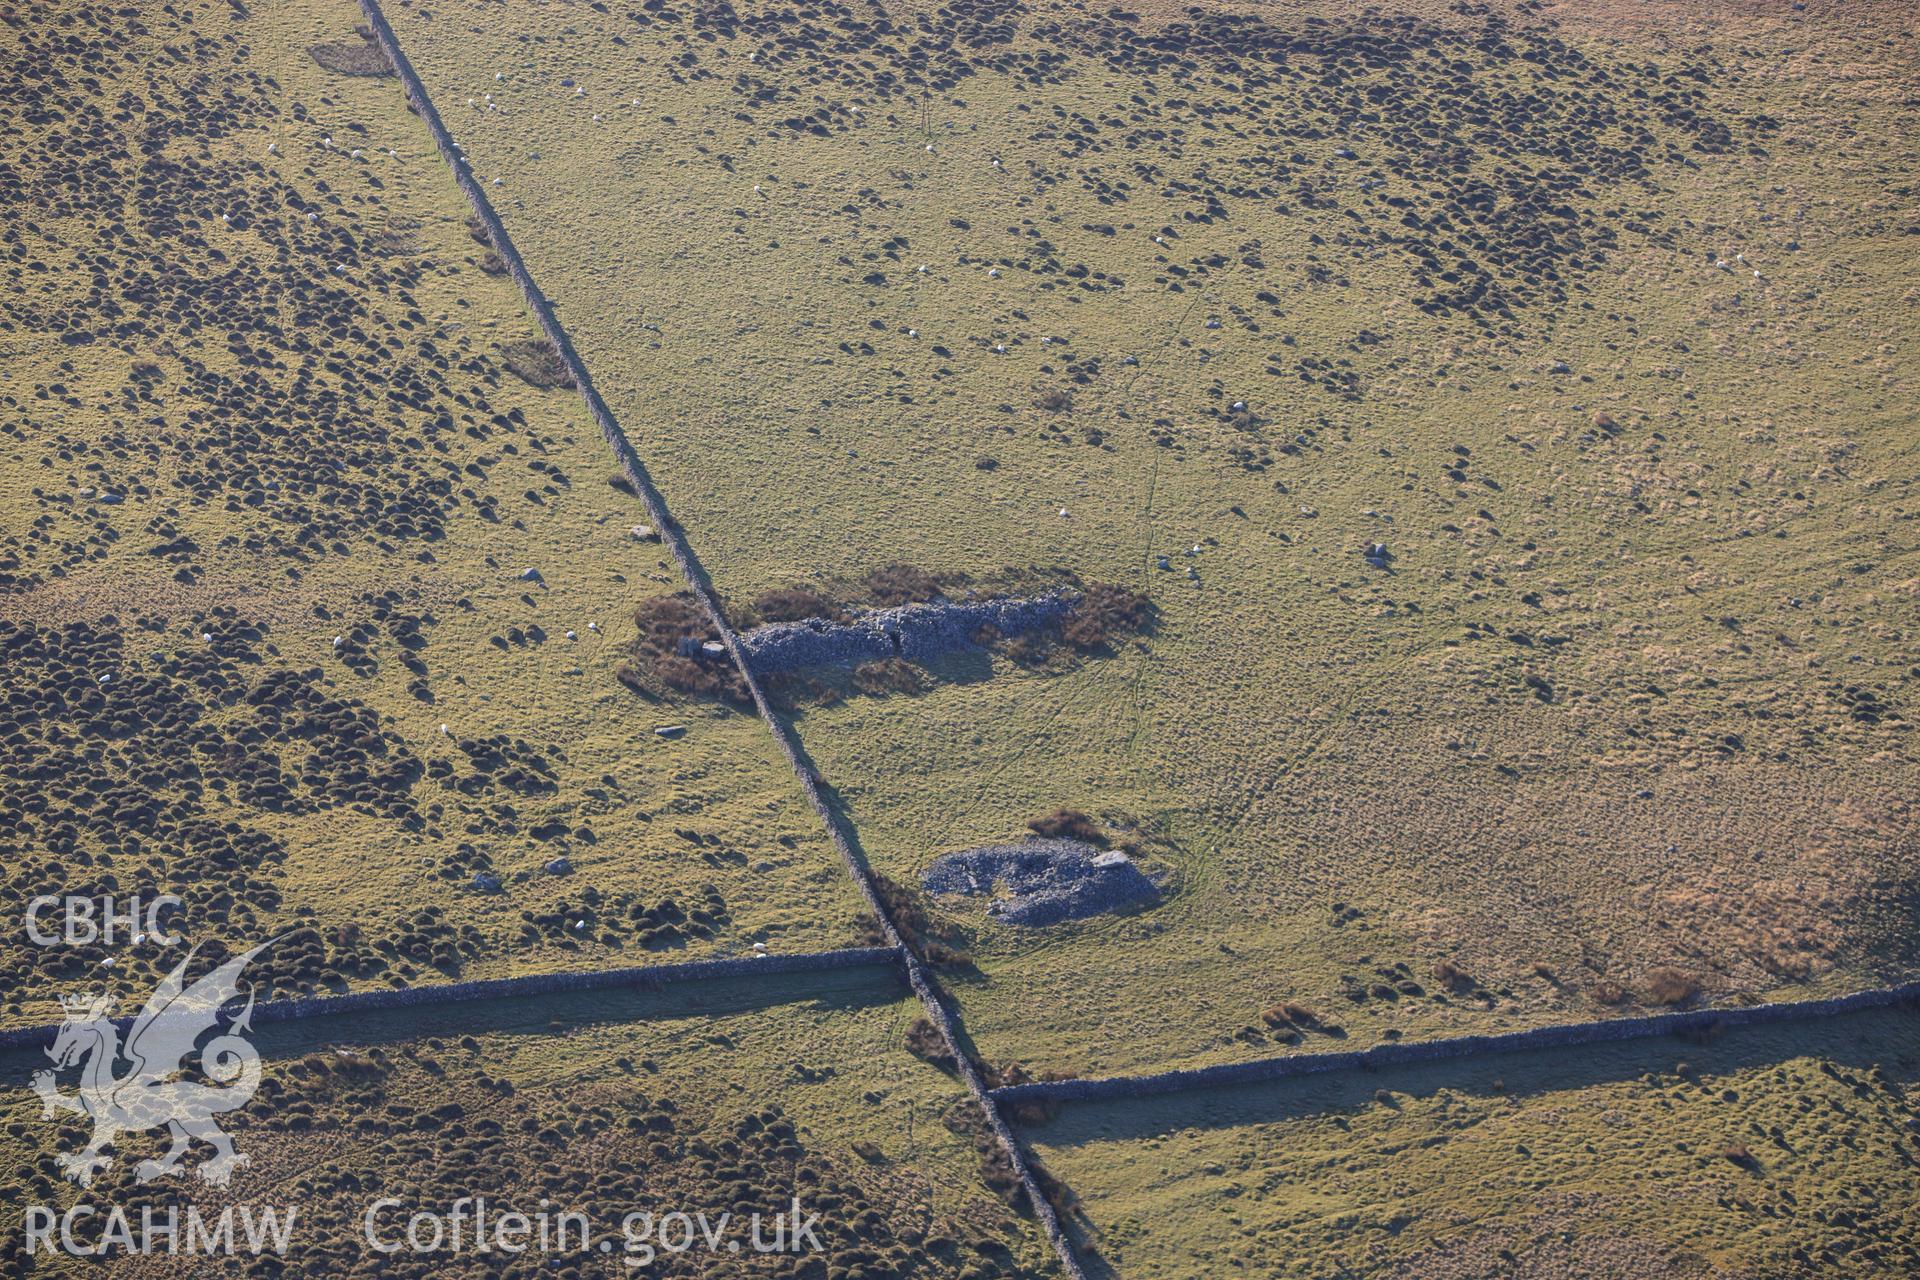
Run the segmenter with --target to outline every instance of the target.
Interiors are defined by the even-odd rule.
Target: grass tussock
[[[1307,1030],[1317,1028],[1320,1024],[1319,1014],[1310,1007],[1292,1002],[1282,1002],[1269,1007],[1261,1013],[1261,1019],[1270,1028],[1277,1030],[1292,1028]]]
[[[1450,960],[1443,959],[1436,962],[1431,969],[1435,980],[1448,990],[1456,992],[1470,991],[1478,985],[1475,978]]]
[[[528,339],[505,344],[500,347],[501,355],[509,370],[534,387],[545,389],[573,389],[575,383],[556,349],[549,341]]]
[[[1701,990],[1698,978],[1684,971],[1669,967],[1654,969],[1648,974],[1645,993],[1647,1003],[1662,1006],[1678,1006],[1695,998]]]
[[[311,46],[308,51],[316,63],[328,71],[343,75],[366,77],[387,77],[395,73],[365,27],[360,28],[356,37]]]

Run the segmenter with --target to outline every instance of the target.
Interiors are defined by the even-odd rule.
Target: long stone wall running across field
[[[732,625],[678,523],[671,516],[633,446],[604,401],[549,302],[537,284],[431,100],[377,0],[359,0],[376,40],[402,83],[407,98],[424,123],[546,336],[553,344],[600,431],[740,672],[759,712],[828,833],[889,946],[898,949],[909,981],[958,1065],[960,1075],[1022,1183],[1037,1219],[1071,1280],[1087,1279],[1053,1208],[1044,1195],[1025,1152],[990,1097],[932,977],[904,941],[892,919],[848,824],[830,803],[797,738],[775,712],[738,633]]]
[[[1920,1002],[1920,981],[1825,999],[1667,1013],[1552,1026],[1495,1035],[1457,1037],[1417,1042],[1391,1042],[1354,1052],[1283,1055],[1239,1063],[1145,1075],[1011,1085],[992,1091],[997,1102],[1008,1103],[1039,1101],[1056,1102],[1128,1099],[1189,1090],[1258,1083],[1329,1072],[1373,1069],[1490,1054],[1633,1040],[1687,1032],[1794,1021]]]
[[[902,953],[891,946],[626,967],[609,970],[554,973],[268,1001],[254,1008],[252,1022],[267,1023],[420,1006],[531,997],[569,992],[735,978],[753,979],[772,975],[898,963]],[[59,1026],[41,1026],[0,1031],[0,1049],[51,1045]],[[117,1018],[114,1023],[124,1031],[133,1018]]]

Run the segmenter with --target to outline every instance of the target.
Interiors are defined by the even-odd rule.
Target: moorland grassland
[[[850,940],[856,898],[759,724],[697,706],[651,707],[617,684],[618,631],[635,603],[677,582],[661,549],[631,537],[640,504],[607,484],[613,465],[570,390],[534,387],[509,371],[503,351],[538,335],[510,284],[483,271],[465,205],[391,78],[329,72],[308,49],[359,38],[339,7],[115,11],[57,4],[9,15],[0,32],[14,92],[0,108],[8,286],[0,303],[0,653],[4,653],[0,859],[14,913],[0,955],[5,1022],[57,1021],[53,995],[85,980],[141,997],[174,960],[162,947],[36,947],[23,908],[32,894],[180,895],[188,940],[217,947],[282,937],[261,963],[283,993],[747,952],[751,939],[798,951]]]
[[[115,1163],[88,1192],[67,1184],[43,1147],[37,1100],[22,1088],[5,1097],[8,1197],[60,1208],[82,1200],[126,1206],[195,1204],[211,1216],[229,1203],[300,1206],[287,1272],[320,1275],[796,1275],[807,1262],[846,1274],[992,1277],[1047,1274],[1044,1241],[981,1180],[977,1112],[958,1086],[908,1055],[900,1040],[915,1007],[885,970],[763,982],[695,984],[654,993],[631,992],[371,1016],[345,1029],[326,1020],[263,1029],[255,1038],[266,1060],[264,1100],[230,1122],[236,1146],[252,1161],[230,1194],[189,1180],[138,1186],[130,1157]],[[382,1243],[400,1243],[414,1211],[446,1216],[461,1196],[485,1196],[494,1214],[583,1211],[593,1225],[592,1250],[561,1255],[476,1253],[469,1216],[464,1251],[379,1253],[365,1244],[366,1206],[392,1199],[375,1223]],[[621,1221],[629,1212],[735,1215],[744,1257],[698,1248],[628,1270]],[[748,1221],[790,1211],[793,1197],[820,1220],[821,1255],[754,1256]],[[118,1259],[116,1271],[154,1276],[251,1275],[252,1259]],[[98,1275],[101,1263],[39,1258],[33,1274]],[[71,1118],[62,1135],[69,1149],[84,1141],[85,1121]],[[18,1235],[9,1231],[7,1264],[20,1264]],[[611,1260],[594,1252],[610,1238]]]
[[[1093,1269],[1132,1277],[1366,1275],[1451,1280],[1488,1276],[1706,1280],[1737,1276],[1897,1276],[1915,1268],[1920,1171],[1913,1126],[1920,1055],[1913,1012],[1846,1016],[1818,1026],[1741,1030],[1704,1042],[1674,1039],[1527,1054],[1100,1106],[1074,1106],[1029,1133],[1050,1170],[1074,1187],[1081,1200],[1077,1229]]]
[[[765,681],[908,943],[934,968],[988,1082],[1157,1071],[1268,1055],[1860,989],[1920,973],[1916,615],[1920,603],[1915,14],[1895,4],[1222,4],[1108,9],[1053,0],[389,0],[384,14],[737,627],[850,618],[868,607],[1062,591],[1077,603],[1040,631]],[[32,4],[0,18],[0,739],[0,871],[9,894],[177,894],[202,959],[275,935],[258,974],[277,995],[871,943],[883,937],[698,605],[350,0]],[[1718,1035],[1536,1052],[1017,1116],[1093,1274],[1716,1277],[1908,1274],[1915,1261],[1915,1016],[1899,1010]],[[892,972],[881,967],[401,1011],[260,1028],[269,1105],[233,1118],[254,1201],[286,1192],[311,1208],[296,1268],[314,1274],[596,1274],[597,1260],[391,1259],[361,1249],[354,1213],[378,1194],[776,1209],[795,1186],[833,1222],[830,1262],[675,1256],[663,1274],[990,1277],[1054,1268],[941,1038]],[[1125,853],[1160,885],[1148,906],[1033,928],[920,885],[937,858],[1038,833]],[[161,946],[34,946],[21,916],[0,938],[0,1025],[44,1024],[82,983],[137,1003],[178,958]],[[5,1204],[73,1202],[55,1157],[85,1140],[19,1086],[4,1098]],[[132,1142],[94,1194],[140,1205]],[[197,1261],[147,1259],[127,1273],[194,1275]]]
[[[1911,16],[1892,6],[1440,7],[1227,6],[1103,14],[1062,5],[630,5],[412,0],[389,15],[474,168],[733,608],[910,564],[955,584],[1048,574],[1123,584],[1151,598],[1151,629],[1084,656],[966,655],[874,694],[794,702],[795,724],[877,868],[909,886],[940,853],[1007,837],[1061,807],[1088,812],[1168,877],[1164,905],[1138,916],[1023,932],[954,906],[976,967],[952,979],[985,1056],[1084,1072],[1159,1067],[1275,1051],[1262,1011],[1293,1000],[1356,1039],[1507,1027],[1641,1006],[1839,989],[1913,971],[1914,496]]]

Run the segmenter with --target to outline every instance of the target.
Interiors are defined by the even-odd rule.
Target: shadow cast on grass
[[[327,1015],[256,1025],[246,1036],[265,1060],[284,1060],[339,1046],[365,1047],[471,1034],[495,1034],[549,1037],[588,1027],[627,1023],[662,1023],[764,1011],[771,1017],[784,1008],[799,1007],[850,1012],[893,1004],[903,997],[904,984],[889,966],[775,974],[759,979],[726,978],[487,999]],[[0,1084],[24,1085],[32,1072],[47,1065],[45,1053],[32,1047],[0,1051]]]
[[[1444,1090],[1476,1096],[1514,1098],[1566,1092],[1652,1074],[1672,1074],[1682,1061],[1694,1075],[1714,1077],[1807,1055],[1857,1069],[1897,1066],[1899,1074],[1920,1081],[1920,1009],[1896,1007],[1841,1015],[1816,1022],[1793,1022],[1732,1029],[1709,1035],[1667,1036],[1608,1043],[1494,1053],[1440,1061],[1346,1071],[1138,1098],[1064,1104],[1055,1118],[1030,1132],[1054,1146],[1155,1137],[1182,1130],[1232,1128],[1379,1107],[1381,1092],[1424,1098]]]

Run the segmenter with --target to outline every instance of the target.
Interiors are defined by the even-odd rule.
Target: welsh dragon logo
[[[246,1039],[255,1002],[250,989],[245,1006],[220,1034],[196,1050],[201,1035],[219,1024],[223,1006],[237,997],[240,973],[272,940],[231,959],[188,986],[183,978],[196,946],[162,982],[127,1029],[124,1045],[105,994],[62,997],[65,1018],[48,1053],[56,1069],[36,1071],[31,1082],[48,1118],[61,1109],[89,1115],[96,1127],[83,1151],[57,1157],[66,1176],[84,1187],[114,1159],[102,1151],[120,1135],[166,1127],[171,1135],[171,1148],[160,1158],[140,1161],[135,1170],[140,1183],[182,1174],[181,1161],[194,1138],[212,1145],[216,1154],[198,1168],[199,1177],[212,1185],[227,1186],[234,1171],[249,1164],[214,1118],[245,1105],[258,1087],[262,1073],[260,1055]],[[65,1095],[56,1088],[57,1072],[78,1063],[82,1072],[78,1093]],[[190,1058],[198,1058],[198,1074],[214,1083],[181,1078]]]

